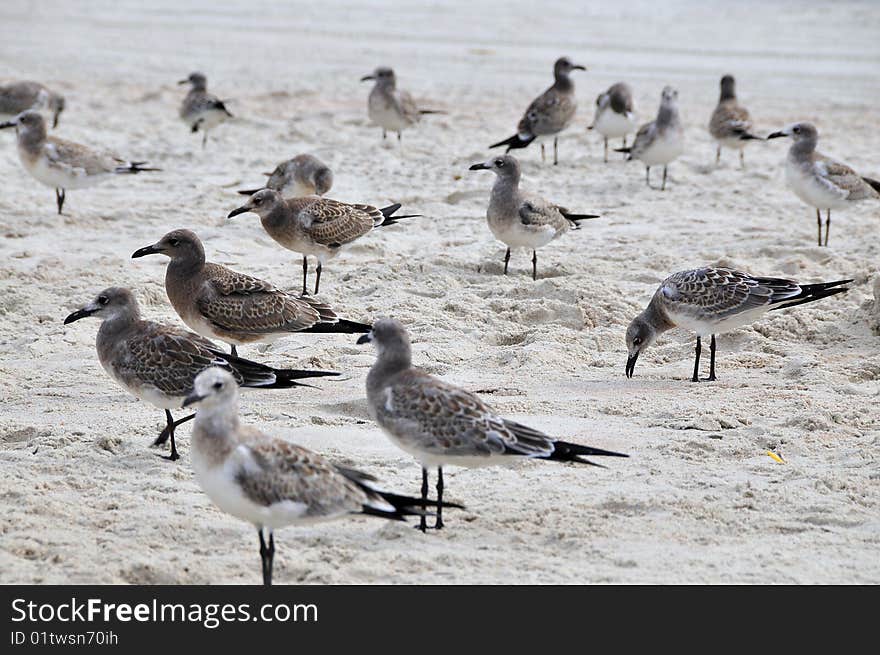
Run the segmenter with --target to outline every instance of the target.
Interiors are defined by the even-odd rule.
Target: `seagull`
[[[329,191],[333,183],[333,175],[331,169],[316,157],[309,154],[301,154],[279,164],[272,173],[265,173],[269,178],[265,186],[255,189],[237,191],[242,195],[252,195],[262,188],[268,188],[279,192],[284,198],[301,197],[311,195],[323,196]]]
[[[206,76],[199,72],[193,72],[186,79],[178,81],[179,85],[190,84],[191,88],[185,97],[179,110],[179,116],[186,123],[194,134],[201,129],[203,133],[202,147],[206,146],[209,131],[233,116],[225,106],[223,102],[214,95],[207,92],[207,83]]]
[[[790,125],[782,130],[770,134],[767,138],[793,137],[794,141],[788,152],[786,164],[786,183],[803,202],[816,209],[818,232],[818,245],[822,247],[821,209],[827,210],[824,246],[828,245],[832,209],[844,208],[854,202],[866,199],[880,199],[880,181],[861,176],[849,166],[817,152],[818,132],[815,126],[809,123],[802,122]]]
[[[60,114],[65,108],[66,102],[64,96],[50,90],[40,83],[31,81],[16,81],[0,86],[0,120],[7,121],[28,110],[33,110],[37,111],[46,110],[52,114],[53,120],[53,128],[57,127]]]
[[[38,182],[55,189],[58,214],[62,213],[67,189],[75,189],[93,186],[110,176],[160,170],[161,169],[144,167],[145,161],[127,161],[109,152],[95,150],[83,145],[55,137],[47,136],[45,122],[41,114],[30,109],[20,114],[14,119],[0,124],[0,129],[16,127],[19,158],[25,168]]]
[[[521,174],[520,164],[515,157],[507,154],[470,166],[469,170],[492,170],[497,176],[490,197],[487,218],[490,229],[495,237],[507,245],[504,261],[504,272],[506,276],[512,248],[522,247],[532,249],[533,280],[537,280],[537,263],[536,250],[564,234],[570,229],[579,229],[579,221],[600,217],[592,214],[574,214],[565,208],[551,203],[538,196],[524,193],[519,189]]]
[[[191,419],[193,415],[174,421],[170,410],[180,408],[184,399],[192,390],[193,381],[198,373],[209,367],[219,366],[229,371],[240,386],[269,389],[303,386],[297,379],[340,375],[335,372],[276,369],[222,352],[214,344],[198,335],[178,328],[141,319],[137,300],[129,289],[113,287],[101,291],[93,301],[64,318],[65,325],[90,316],[99,317],[102,323],[97,335],[96,345],[99,361],[110,377],[131,394],[165,411],[166,425],[153,445],[160,445],[170,438],[172,451],[166,459],[179,460],[174,434],[176,427]]]
[[[716,164],[720,163],[721,151],[722,147],[739,150],[741,166],[745,168],[743,151],[746,144],[751,140],[764,140],[751,133],[752,123],[748,110],[737,102],[735,88],[735,78],[731,75],[726,75],[721,78],[720,85],[721,90],[719,101],[710,119],[709,130],[712,137],[717,141]]]
[[[192,437],[192,461],[197,484],[222,511],[254,525],[258,531],[264,585],[272,585],[275,530],[291,525],[306,525],[360,514],[401,521],[412,515],[425,516],[425,503],[418,499],[382,491],[375,487],[376,478],[360,471],[336,465],[314,452],[240,423],[238,407],[238,386],[230,372],[212,366],[196,376],[193,390],[183,401],[183,406],[195,406],[197,410]]]
[[[410,341],[404,326],[397,320],[385,318],[377,321],[372,330],[358,339],[357,344],[374,343],[378,356],[366,379],[367,398],[369,413],[395,445],[416,458],[422,465],[422,500],[426,501],[428,493],[428,468],[437,468],[437,495],[436,530],[443,527],[442,515],[444,486],[443,467],[447,465],[478,467],[505,463],[520,457],[595,465],[586,456],[628,456],[619,453],[557,440],[537,430],[501,417],[475,395],[432,376],[412,366]],[[419,526],[423,533],[427,528],[424,515]]]
[[[622,147],[626,148],[626,138],[629,133],[636,131],[637,127],[631,88],[626,84],[622,82],[613,85],[596,98],[596,111],[593,124],[589,126],[587,130],[595,130],[604,137],[604,162],[608,163],[608,138],[623,138]]]
[[[388,67],[378,67],[372,74],[362,77],[361,81],[376,81],[368,97],[368,115],[373,122],[382,128],[382,138],[385,139],[388,131],[396,132],[399,142],[403,130],[419,122],[422,115],[446,113],[438,110],[420,109],[416,104],[410,93],[405,90],[398,90],[396,86],[396,77],[394,71]]]
[[[716,334],[728,332],[751,323],[768,311],[797,306],[847,291],[852,279],[816,284],[801,284],[793,280],[754,276],[735,270],[712,266],[675,273],[662,282],[645,310],[633,319],[626,332],[628,355],[625,374],[631,378],[639,355],[654,342],[659,334],[678,326],[697,333],[692,381],[698,383],[702,337],[711,335],[710,356],[710,375],[702,381],[715,381]]]
[[[646,166],[646,183],[650,188],[650,167],[663,164],[663,178],[661,190],[665,190],[668,164],[681,155],[684,149],[684,135],[677,104],[678,92],[668,85],[662,91],[661,102],[656,119],[640,127],[631,147],[618,148],[614,151],[629,154],[628,160],[636,159],[641,160]]]
[[[330,333],[366,333],[372,326],[338,318],[330,306],[308,296],[296,297],[263,280],[239,273],[219,264],[205,262],[205,250],[197,235],[189,230],[179,229],[167,233],[158,242],[135,251],[132,259],[159,253],[170,258],[165,277],[165,287],[168,297],[179,316],[188,327],[205,338],[222,341],[231,346],[231,355],[237,355],[236,346],[252,343],[269,343],[295,332]]]
[[[519,123],[516,135],[488,147],[507,146],[507,150],[524,148],[537,138],[554,135],[554,165],[558,163],[558,134],[570,125],[576,111],[576,101],[573,83],[568,75],[574,70],[588,70],[583,66],[574,64],[565,56],[554,62],[554,84],[531,103]],[[541,142],[542,161],[545,160],[544,144]]]
[[[247,212],[256,213],[260,218],[263,227],[270,236],[283,247],[303,255],[303,295],[307,294],[307,255],[314,255],[318,261],[314,294],[318,293],[323,263],[337,256],[343,247],[377,228],[392,225],[405,218],[419,217],[419,215],[393,216],[402,205],[396,203],[380,209],[366,204],[349,204],[316,196],[285,199],[276,190],[264,189],[252,195],[246,204],[230,212],[228,218]]]

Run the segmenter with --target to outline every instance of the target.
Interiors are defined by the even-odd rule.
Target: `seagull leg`
[[[662,183],[661,187],[661,191],[666,189],[665,188],[666,181],[667,175],[667,166],[664,166],[663,173]]]
[[[436,485],[437,495],[437,503],[436,520],[434,528],[439,530],[443,528],[444,524],[442,520],[442,504],[444,485],[443,478],[442,467],[438,467],[438,477]]]
[[[712,382],[716,380],[715,371],[716,342],[715,334],[712,334],[710,344],[710,372],[709,377],[705,379],[705,381]]]
[[[55,188],[56,196],[56,202],[59,215],[61,215],[63,206],[65,199],[65,191],[62,187],[61,189]]]
[[[541,150],[542,158],[542,162],[543,164],[546,160],[545,155],[545,147],[543,143],[541,143]]]
[[[203,135],[202,146],[203,150],[205,149],[208,137],[208,132],[207,130],[203,130]]]
[[[508,246],[504,259],[504,274],[507,275],[508,273],[508,267],[509,261],[511,254],[510,248]]]
[[[321,273],[322,269],[322,264],[319,260],[316,270],[316,281],[314,294],[317,295],[319,290],[319,286]]]
[[[421,498],[423,502],[421,506],[423,512],[420,518],[420,523],[418,527],[424,534],[427,529],[427,523],[425,513],[427,510],[428,486],[428,473],[427,469],[423,467],[422,472]]]
[[[650,166],[646,166],[646,184],[650,189]]]
[[[537,279],[536,277],[537,261],[536,252],[537,251],[533,250],[533,256],[532,260],[533,268],[533,281]]]
[[[820,208],[819,210],[817,207],[816,212],[817,217],[818,239],[818,246],[822,247],[822,224]]]
[[[740,150],[740,155],[739,153],[741,168],[743,170],[745,170],[744,155],[744,150]]]
[[[608,163],[608,139],[606,136],[604,139],[604,163]]]
[[[830,213],[830,209],[828,209],[827,212],[826,224],[824,245],[827,247],[828,243],[830,227],[831,218]]]
[[[170,411],[166,409],[166,420],[168,424],[166,426],[154,442],[153,446],[163,445],[168,440],[169,436],[172,438],[172,455],[176,454],[176,450],[173,438],[176,427],[195,418],[195,414],[192,414],[176,421],[173,421]]]
[[[721,146],[719,145],[718,144],[716,151],[716,167],[720,162],[721,150]]]
[[[398,142],[401,142],[401,132],[399,131],[398,130],[397,135]]]
[[[303,278],[302,295],[308,295],[307,284],[307,277],[308,267],[307,256],[303,254],[302,266],[303,274]]]
[[[231,345],[231,355],[236,357],[238,356],[237,351],[236,345],[232,344],[234,345]]]
[[[272,575],[274,551],[274,535],[270,530],[269,535],[269,543],[267,547],[262,527],[258,531],[260,543],[260,552],[262,563],[262,568],[263,582],[264,586],[272,586]]]
[[[554,165],[558,165],[558,137],[554,137]]]
[[[695,348],[695,356],[694,369],[692,378],[692,382],[699,382],[699,366],[701,351],[701,339],[698,335]]]

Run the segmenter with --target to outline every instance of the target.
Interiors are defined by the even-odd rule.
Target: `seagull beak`
[[[639,356],[639,352],[636,352],[635,354],[628,357],[625,371],[627,378],[632,378],[636,362]]]
[[[189,83],[189,79],[184,79],[177,82],[178,85],[183,85]]]
[[[5,121],[7,122],[0,123],[0,129],[12,128],[16,126],[16,122],[14,121]]]
[[[356,342],[357,345],[362,345],[373,342],[373,336],[372,331],[364,334],[359,337]]]
[[[587,68],[581,65],[574,65],[570,68],[572,68],[572,70],[581,70],[585,71],[588,70]]]
[[[262,172],[264,173],[260,173],[265,176],[270,177],[275,173],[271,172]]]
[[[469,170],[473,171],[480,170],[490,170],[490,169],[486,164],[482,163],[477,163],[479,164],[470,165]]]
[[[366,81],[375,80],[375,77],[372,75],[366,75],[360,79],[361,82]]]
[[[72,313],[65,318],[63,324],[66,325],[87,317],[91,316],[96,310],[91,309],[87,308],[82,308]]]
[[[227,218],[232,218],[238,215],[252,211],[248,206],[243,206],[233,210],[228,214]]]
[[[767,136],[767,139],[772,139],[777,138],[784,137],[788,136],[783,132],[781,131],[777,131]]]
[[[57,128],[59,120],[60,111],[54,114],[53,122],[53,126],[52,124],[53,129]]]
[[[205,398],[205,396],[192,392],[185,398],[181,406],[183,408],[199,402]]]
[[[134,258],[138,258],[149,255],[162,253],[161,250],[157,248],[155,244],[153,245],[147,246],[139,249],[134,252],[131,257]]]

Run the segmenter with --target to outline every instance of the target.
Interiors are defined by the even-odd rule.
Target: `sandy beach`
[[[178,431],[179,463],[164,462],[150,445],[165,421],[161,411],[128,395],[103,372],[95,353],[96,319],[63,326],[63,318],[109,286],[133,287],[146,317],[180,324],[163,290],[165,258],[129,259],[132,252],[177,227],[197,231],[211,260],[298,291],[301,259],[270,240],[253,214],[225,218],[276,163],[303,151],[317,155],[334,169],[333,199],[382,205],[397,202],[422,217],[369,235],[324,267],[320,296],[353,321],[394,315],[410,328],[416,365],[478,394],[503,414],[567,440],[631,454],[604,469],[537,462],[481,470],[447,469],[447,498],[468,508],[447,514],[447,529],[422,535],[409,525],[362,518],[278,531],[274,579],[280,583],[880,583],[880,412],[880,203],[870,201],[834,213],[829,248],[815,246],[815,214],[784,185],[785,139],[749,144],[744,171],[731,150],[714,166],[715,146],[706,129],[723,73],[733,73],[760,136],[802,119],[818,125],[821,151],[879,179],[880,5],[869,2],[610,3],[417,3],[109,2],[72,3],[8,0],[0,5],[2,78],[39,80],[68,98],[56,136],[111,149],[163,169],[68,193],[64,216],[57,216],[53,191],[30,178],[18,160],[13,129],[0,132],[0,467],[0,583],[257,584],[260,576],[255,529],[218,511],[193,481],[187,424]],[[312,389],[242,393],[243,420],[380,478],[386,488],[416,495],[421,477],[417,462],[394,446],[368,417],[363,383],[375,353],[344,335],[295,335],[269,346],[243,347],[240,354],[275,366],[329,368],[346,374]],[[668,274],[707,263],[809,282],[854,278],[850,292],[765,318],[718,339],[718,382],[692,385],[693,336],[676,329],[641,356],[634,379],[624,377],[626,327]],[[539,251],[538,281],[531,281],[530,253],[514,251],[509,276],[502,275],[504,245],[494,240],[484,220],[493,174],[467,170],[492,155],[486,146],[511,135],[527,103],[552,82],[552,63],[563,54],[589,67],[575,76],[579,115],[560,141],[560,165],[542,164],[538,147],[518,151],[527,186],[575,211],[603,215]],[[664,84],[677,87],[687,143],[663,193],[645,187],[643,165],[614,156],[603,165],[601,138],[587,131],[597,94],[621,79],[632,85],[641,122],[653,119]],[[423,105],[447,111],[386,142],[365,115],[369,85],[358,80],[379,65],[387,65]],[[176,115],[184,90],[175,83],[197,69],[236,117],[213,131],[205,151]]]

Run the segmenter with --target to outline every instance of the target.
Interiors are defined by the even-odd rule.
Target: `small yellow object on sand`
[[[779,463],[785,463],[785,462],[781,456],[774,452],[769,450],[765,452],[768,456],[774,460]]]

